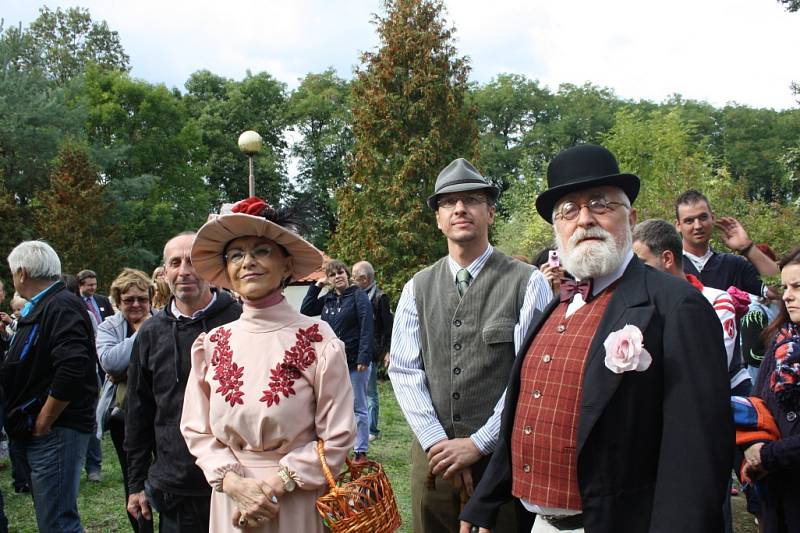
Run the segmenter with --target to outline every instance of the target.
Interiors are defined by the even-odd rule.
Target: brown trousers
[[[428,461],[425,453],[415,438],[412,447],[411,495],[413,529],[414,533],[458,533],[460,524],[458,519],[461,509],[460,494],[450,481],[446,481],[439,475],[435,480],[435,489],[426,488],[428,473]],[[521,522],[527,522],[526,532],[530,532],[532,524],[532,514],[530,522],[522,513],[526,513],[518,501],[515,499],[501,507],[493,531],[510,533],[520,531],[525,527]],[[472,473],[475,486],[479,481],[491,457],[484,457],[472,466]]]

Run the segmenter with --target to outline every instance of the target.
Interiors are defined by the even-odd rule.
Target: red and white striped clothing
[[[729,368],[733,357],[738,328],[733,300],[731,296],[725,291],[709,287],[704,286],[697,277],[691,274],[686,274],[687,280],[700,291],[707,300],[713,307],[720,321],[723,331],[723,338],[725,346],[727,358],[727,363]],[[731,389],[745,379],[746,375],[743,378],[739,373],[731,377]]]

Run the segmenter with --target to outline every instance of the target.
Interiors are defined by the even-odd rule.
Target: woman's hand
[[[278,497],[283,495],[283,487],[278,475],[273,476],[279,480],[277,484],[271,484],[267,481],[241,477],[234,472],[227,472],[223,480],[223,492],[231,498],[236,504],[238,509],[233,516],[233,526],[243,528],[257,526],[260,522],[272,520],[277,516],[279,509]]]
[[[756,481],[766,475],[767,473],[761,461],[761,450],[764,446],[764,442],[759,442],[752,445],[745,450],[745,459],[746,463],[745,468],[745,472],[751,481]]]
[[[141,327],[145,322],[145,321],[151,317],[150,313],[145,313],[139,321],[130,325],[133,327],[134,331],[138,332]]]
[[[324,276],[317,280],[316,285],[318,287],[323,288],[327,283],[328,285],[328,279],[326,275],[322,275]]]

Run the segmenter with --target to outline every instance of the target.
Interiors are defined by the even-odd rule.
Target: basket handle
[[[325,456],[324,447],[324,443],[322,439],[318,439],[316,444],[316,448],[324,475],[329,485],[332,490],[336,489],[336,482],[330,469],[327,463]]]

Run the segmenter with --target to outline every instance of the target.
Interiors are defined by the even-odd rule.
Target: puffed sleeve
[[[354,444],[355,434],[354,403],[344,345],[340,340],[334,338],[326,343],[318,356],[314,385],[316,403],[315,424],[318,437],[324,441],[326,460],[335,476],[344,462],[348,451]],[[326,484],[316,449],[316,442],[310,442],[288,453],[280,460],[280,464],[288,468],[300,488],[307,490],[316,490]]]
[[[208,370],[207,348],[205,343],[206,333],[201,333],[192,345],[192,366],[186,387],[180,428],[190,453],[197,458],[196,463],[203,471],[210,485],[219,490],[222,479],[228,471],[233,471],[240,475],[244,475],[243,469],[231,450],[214,436],[211,430],[209,414],[210,410],[210,388],[205,378]]]

